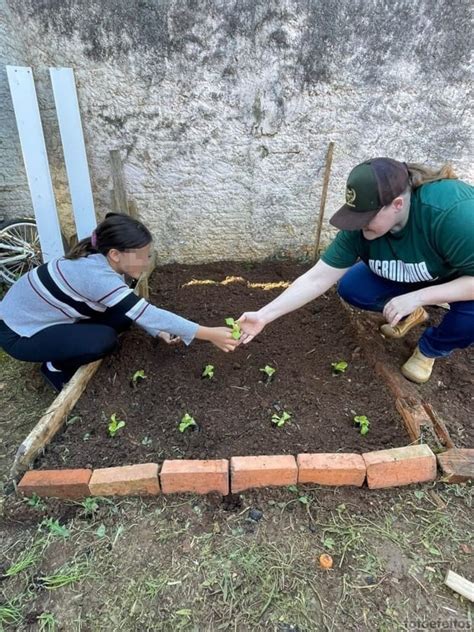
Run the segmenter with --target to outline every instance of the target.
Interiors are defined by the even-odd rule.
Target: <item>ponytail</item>
[[[76,259],[100,253],[105,256],[112,248],[122,252],[129,250],[142,248],[152,242],[152,236],[148,229],[139,221],[127,215],[118,213],[108,213],[105,218],[97,227],[93,232],[91,236],[81,240],[70,250],[66,256],[67,259]]]
[[[82,257],[86,257],[92,254],[97,254],[98,250],[92,246],[92,237],[87,237],[80,241],[70,249],[66,256],[67,259],[77,259]]]
[[[449,164],[444,165],[438,169],[434,169],[428,166],[417,163],[407,163],[406,165],[409,173],[412,189],[416,189],[424,184],[444,179],[457,179],[458,177],[454,171],[453,167]]]

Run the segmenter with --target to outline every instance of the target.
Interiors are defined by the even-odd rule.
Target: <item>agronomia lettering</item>
[[[426,262],[412,263],[407,263],[397,260],[374,260],[370,259],[368,263],[371,270],[379,276],[398,282],[419,282],[435,280],[438,277],[432,277],[428,270]]]

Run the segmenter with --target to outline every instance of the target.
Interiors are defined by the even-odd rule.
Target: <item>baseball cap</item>
[[[384,206],[388,205],[398,196],[405,191],[409,183],[409,174],[405,163],[388,158],[379,157],[364,162],[353,168],[349,175],[346,185],[346,202],[329,220],[332,225],[342,230],[359,230],[366,226]]]

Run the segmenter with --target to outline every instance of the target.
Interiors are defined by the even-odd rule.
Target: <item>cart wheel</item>
[[[6,221],[0,224],[0,280],[9,285],[11,285],[26,272],[36,267],[42,263],[41,251],[36,223],[34,219],[30,218],[20,218]]]

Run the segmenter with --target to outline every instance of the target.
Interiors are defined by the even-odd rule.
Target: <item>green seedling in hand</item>
[[[139,370],[134,373],[134,374],[131,381],[133,387],[137,387],[138,383],[143,380],[147,377],[145,374],[144,370]]]
[[[204,378],[212,379],[214,376],[214,366],[212,365],[206,365],[203,371],[201,376]]]
[[[291,417],[291,413],[286,412],[288,411],[283,411],[283,412],[280,416],[276,413],[272,415],[272,423],[276,425],[278,427],[282,427]]]
[[[232,328],[232,336],[235,340],[239,340],[242,334],[240,326],[233,318],[230,317],[225,319],[225,321],[226,325]]]
[[[110,420],[108,426],[108,432],[110,436],[111,437],[115,437],[116,433],[127,424],[122,420],[118,420],[116,416],[116,413],[115,413],[111,415]]]
[[[348,367],[348,363],[345,361],[337,361],[339,362],[335,362],[331,363],[332,371],[334,375],[338,375],[345,372]]]
[[[178,428],[181,433],[185,432],[188,428],[195,427],[197,427],[197,424],[193,417],[186,413],[182,418]]]
[[[358,416],[357,415],[353,417],[355,424],[359,425],[360,429],[360,434],[365,436],[368,432],[370,423],[368,418],[364,415]]]

